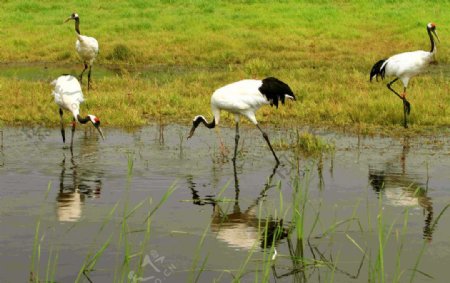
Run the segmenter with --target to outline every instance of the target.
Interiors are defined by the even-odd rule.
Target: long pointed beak
[[[190,131],[188,137],[187,135],[187,139],[190,139],[194,134],[196,128],[197,127],[193,126]]]
[[[100,127],[96,127],[96,128],[101,136],[104,141],[105,139],[103,133]]]
[[[440,43],[440,40],[436,31],[437,30],[434,30],[432,31],[439,43]]]
[[[287,95],[285,95],[286,98],[292,100],[296,101],[296,100],[295,96]]]
[[[65,23],[74,18],[71,17],[68,17],[64,22]]]

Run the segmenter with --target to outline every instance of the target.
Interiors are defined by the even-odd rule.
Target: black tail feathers
[[[382,66],[386,60],[387,59],[382,59],[384,60],[379,60],[379,61],[375,63],[371,70],[370,75],[370,82],[375,76],[377,81],[378,81],[378,76],[382,76],[381,77],[383,80],[385,76],[385,68],[381,69]]]
[[[285,102],[285,95],[289,95],[293,99],[295,100],[295,96],[293,92],[289,86],[285,83],[276,78],[272,77],[268,77],[262,80],[262,84],[259,88],[259,91],[271,102],[271,106],[275,105],[277,109],[279,100],[283,105]]]

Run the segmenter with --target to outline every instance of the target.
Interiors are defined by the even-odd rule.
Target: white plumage
[[[381,68],[385,68],[385,76],[394,76],[398,78],[402,81],[404,88],[407,88],[410,78],[424,72],[429,65],[431,63],[435,61],[435,54],[437,50],[436,47],[432,52],[422,51],[422,50],[411,52],[407,52],[398,54],[391,57],[386,60]]]
[[[87,65],[92,65],[98,54],[99,50],[99,46],[98,42],[95,38],[83,35],[77,34],[76,49],[80,57],[83,61],[84,62],[89,64]]]
[[[102,131],[100,127],[100,120],[94,115],[89,114],[84,118],[80,116],[80,104],[84,102],[84,97],[81,88],[81,86],[75,76],[68,75],[63,75],[54,80],[51,84],[55,87],[51,94],[54,96],[55,102],[60,108],[59,112],[61,121],[61,132],[64,143],[65,141],[65,135],[63,119],[63,110],[71,112],[73,116],[72,129],[71,150],[73,146],[73,138],[75,130],[76,122],[84,124],[90,121],[98,131],[103,139],[104,137]]]
[[[196,116],[193,121],[193,125],[189,134],[188,138],[192,137],[196,129],[201,122],[208,128],[213,128],[220,122],[220,111],[225,110],[235,115],[236,126],[235,147],[233,161],[236,161],[237,148],[239,137],[239,127],[240,115],[244,116],[257,126],[262,133],[278,164],[279,161],[270,143],[267,135],[259,126],[254,113],[262,106],[268,104],[278,106],[279,100],[283,105],[286,98],[295,100],[295,96],[289,86],[283,82],[273,77],[269,77],[262,80],[255,80],[251,79],[243,80],[229,84],[218,89],[214,92],[211,98],[211,109],[214,116],[212,122],[208,123],[203,115]]]
[[[211,98],[211,107],[214,117],[216,125],[219,124],[220,118],[220,110],[224,110],[229,112],[235,114],[235,121],[239,123],[240,115],[242,115],[249,119],[253,124],[257,124],[255,113],[261,106],[270,104],[266,97],[258,90],[262,85],[262,80],[240,80],[242,81],[235,82],[218,89],[214,92]]]
[[[74,12],[69,18],[67,18],[65,22],[71,20],[75,20],[75,30],[77,34],[77,40],[75,46],[78,54],[82,60],[84,65],[84,68],[79,77],[82,83],[82,77],[87,68],[89,68],[88,75],[88,89],[90,89],[91,73],[92,66],[99,52],[99,46],[98,42],[95,38],[84,35],[81,35],[79,27],[80,20],[78,14]]]
[[[74,76],[68,75],[64,75],[59,77],[51,83],[54,87],[53,94],[55,102],[59,107],[63,109],[71,112],[76,120],[79,113],[79,108],[80,104],[84,102],[84,97],[82,92],[81,87],[78,81]]]
[[[381,76],[383,80],[385,76],[391,76],[396,78],[394,80],[387,84],[388,89],[398,96],[403,101],[404,109],[404,126],[407,127],[406,115],[410,113],[410,104],[406,99],[406,89],[411,78],[424,72],[430,64],[435,61],[435,55],[437,51],[436,45],[434,41],[433,34],[439,40],[436,30],[436,25],[430,22],[427,26],[427,30],[431,44],[431,48],[429,52],[421,50],[410,52],[406,52],[391,56],[387,59],[379,60],[372,68],[370,75],[370,82],[374,78],[378,79],[378,76]],[[403,93],[400,95],[390,86],[399,79],[402,81],[404,89]]]

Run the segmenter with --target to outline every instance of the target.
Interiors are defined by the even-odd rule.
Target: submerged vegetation
[[[439,12],[450,9],[448,2],[428,3],[420,1],[349,1],[345,3],[326,1],[315,3],[303,1],[248,1],[230,2],[197,0],[193,1],[142,1],[114,2],[108,1],[55,3],[51,1],[7,1],[0,7],[2,22],[0,58],[4,69],[15,68],[15,62],[39,64],[45,62],[45,74],[36,80],[22,74],[19,68],[0,77],[0,119],[9,125],[30,124],[58,125],[57,109],[51,102],[49,82],[61,74],[51,69],[56,66],[74,74],[81,72],[82,66],[74,49],[75,35],[72,27],[61,23],[75,9],[83,19],[81,33],[96,37],[100,45],[100,55],[93,68],[93,90],[86,94],[87,101],[82,110],[98,113],[105,125],[116,127],[131,127],[145,125],[161,117],[165,120],[186,123],[197,113],[209,114],[209,97],[218,86],[244,78],[278,77],[290,85],[299,100],[278,109],[266,107],[259,111],[257,120],[277,125],[305,125],[324,126],[370,133],[377,129],[401,131],[402,103],[385,86],[386,82],[369,83],[369,70],[376,60],[404,51],[430,48],[425,27],[428,21],[436,22],[438,33],[447,34],[450,19],[448,14]],[[427,128],[438,130],[450,124],[448,91],[449,87],[448,46],[444,40],[438,46],[438,65],[430,66],[430,73],[411,79],[409,100],[412,105],[409,131],[420,131]],[[119,70],[117,74],[101,73],[101,68]],[[42,72],[42,68],[35,68],[32,72]],[[402,89],[400,83],[393,88]]]

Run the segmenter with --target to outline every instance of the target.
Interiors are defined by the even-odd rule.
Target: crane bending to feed
[[[79,15],[74,12],[70,17],[65,20],[65,22],[71,20],[75,20],[75,30],[77,34],[76,48],[77,52],[82,60],[84,65],[84,69],[79,76],[80,83],[82,83],[82,77],[87,68],[89,68],[88,75],[88,90],[90,89],[91,73],[92,66],[95,59],[98,54],[99,50],[99,46],[98,42],[95,38],[83,35],[81,35],[79,27],[80,22]]]
[[[80,105],[84,100],[83,94],[80,85],[78,81],[74,76],[68,75],[62,75],[52,82],[52,85],[54,85],[54,89],[52,93],[55,99],[55,103],[59,106],[59,110],[61,126],[61,132],[63,141],[65,144],[65,134],[63,118],[63,109],[71,112],[73,116],[72,129],[71,143],[70,148],[73,149],[73,139],[75,131],[76,123],[77,121],[82,124],[85,124],[90,121],[98,131],[103,139],[104,139],[103,133],[100,127],[100,120],[95,116],[90,114],[85,117],[84,118],[80,116]]]
[[[394,55],[386,59],[381,60],[373,65],[370,75],[370,82],[374,77],[378,80],[379,75],[383,80],[385,76],[392,76],[396,78],[387,84],[388,89],[398,96],[403,101],[404,115],[404,127],[407,128],[407,115],[409,115],[411,109],[410,104],[406,98],[406,89],[411,78],[425,71],[428,66],[435,61],[435,55],[437,50],[433,35],[440,41],[436,31],[436,25],[433,23],[427,23],[427,32],[429,36],[431,44],[431,48],[430,52],[421,50],[410,52],[406,52]],[[401,95],[390,86],[399,79],[402,81],[404,89],[403,93]]]
[[[213,128],[219,124],[221,110],[227,111],[235,115],[236,129],[234,154],[233,161],[236,160],[237,149],[239,138],[239,127],[240,115],[244,116],[257,126],[267,143],[277,163],[280,162],[271,145],[267,134],[259,126],[254,113],[262,106],[267,104],[274,105],[278,108],[279,100],[283,105],[286,98],[295,100],[295,96],[289,86],[285,83],[273,77],[269,77],[262,80],[258,80],[248,79],[235,82],[222,87],[216,90],[211,97],[211,108],[213,115],[213,120],[208,123],[203,115],[199,115],[194,118],[192,127],[189,134],[188,139],[192,137],[196,128],[201,122],[208,128]]]

